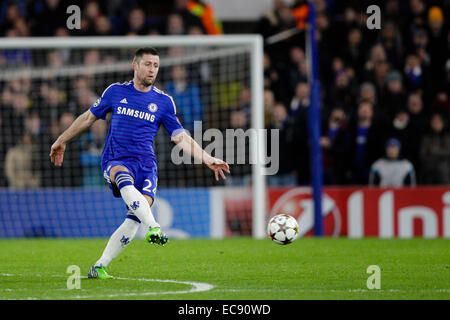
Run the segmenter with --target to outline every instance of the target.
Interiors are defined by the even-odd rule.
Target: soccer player
[[[168,237],[160,231],[160,226],[155,220],[151,210],[157,186],[157,165],[153,145],[154,139],[161,124],[165,127],[174,142],[183,150],[207,166],[214,172],[216,181],[221,177],[226,180],[224,172],[230,173],[228,163],[211,156],[200,147],[184,130],[176,115],[176,107],[172,97],[153,86],[159,70],[160,62],[158,52],[153,47],[145,47],[137,50],[132,63],[134,74],[133,80],[125,83],[115,83],[106,88],[101,97],[85,112],[78,117],[57,139],[51,147],[50,156],[52,164],[62,166],[63,158],[67,143],[89,128],[98,119],[105,119],[108,113],[112,114],[109,130],[102,155],[101,164],[105,179],[115,197],[121,197],[127,206],[128,212],[125,220],[111,236],[102,255],[87,274],[89,278],[107,279],[112,278],[106,271],[107,265],[128,245],[135,235],[141,222],[149,228],[145,238],[147,242],[162,245],[167,243]]]

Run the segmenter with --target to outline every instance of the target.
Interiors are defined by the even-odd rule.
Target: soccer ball
[[[296,219],[289,215],[285,214],[279,214],[270,219],[267,228],[268,236],[275,242],[279,244],[285,245],[290,243],[294,241],[299,231],[299,227]]]

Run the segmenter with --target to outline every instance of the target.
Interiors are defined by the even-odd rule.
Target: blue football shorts
[[[154,201],[157,187],[157,170],[156,166],[150,167],[142,165],[137,161],[134,161],[125,159],[123,160],[114,160],[107,162],[105,166],[102,168],[105,180],[106,180],[109,187],[112,191],[115,197],[121,197],[120,191],[116,185],[111,183],[110,176],[110,172],[113,167],[119,165],[126,167],[130,173],[134,181],[134,185],[137,190],[144,194],[151,196]]]

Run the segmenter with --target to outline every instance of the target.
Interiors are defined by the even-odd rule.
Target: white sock
[[[146,198],[132,185],[127,185],[120,188],[120,192],[123,200],[124,200],[128,207],[133,213],[145,226],[150,227],[161,227],[155,220],[153,215],[149,204]]]
[[[96,262],[95,266],[107,266],[111,260],[118,256],[122,251],[130,242],[134,237],[139,227],[139,222],[126,218],[124,222],[119,226],[111,236],[107,244],[100,259]]]

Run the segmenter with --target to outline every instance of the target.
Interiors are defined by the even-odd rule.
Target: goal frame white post
[[[35,37],[7,38],[0,40],[0,50],[9,49],[57,49],[72,48],[93,49],[141,47],[147,45],[158,48],[177,45],[202,47],[215,46],[229,47],[234,46],[249,46],[250,58],[250,80],[251,102],[251,128],[256,129],[257,135],[256,144],[250,144],[250,151],[257,161],[252,164],[252,191],[253,195],[252,218],[252,237],[258,239],[264,238],[266,234],[267,194],[265,171],[263,160],[266,154],[265,145],[262,134],[264,128],[263,81],[263,39],[261,35],[253,34],[242,34],[240,35],[227,35],[209,36],[205,35],[173,36],[138,36],[128,37],[124,36],[92,37]]]

